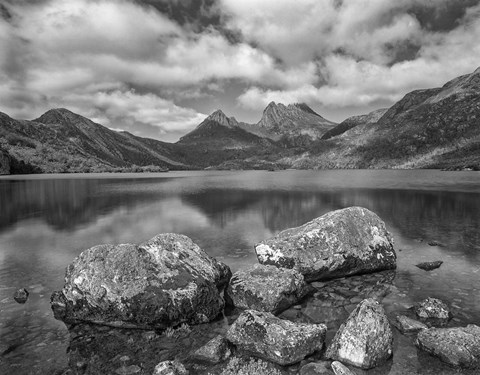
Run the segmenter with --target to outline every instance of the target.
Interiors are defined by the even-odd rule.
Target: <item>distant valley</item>
[[[415,168],[480,169],[480,68],[473,73],[454,79],[440,88],[417,90],[409,93],[391,107],[349,118],[339,124],[329,121],[303,103],[292,104],[270,103],[257,124],[247,124],[227,116],[220,110],[214,112],[193,130],[174,144],[136,136],[127,132],[116,132],[66,109],[53,109],[32,121],[14,119],[0,112],[0,174],[37,173],[122,172],[159,171],[193,169],[265,169],[272,170],[289,168],[304,169],[367,168]]]

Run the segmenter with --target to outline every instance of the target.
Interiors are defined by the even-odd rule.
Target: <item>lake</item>
[[[114,174],[7,176],[0,178],[0,354],[0,374],[56,373],[67,366],[68,333],[63,323],[54,320],[49,304],[51,292],[62,288],[65,268],[82,250],[101,243],[140,243],[159,233],[174,232],[188,235],[208,253],[229,265],[233,271],[257,261],[252,245],[286,228],[300,225],[329,211],[350,206],[363,206],[375,212],[383,219],[394,238],[399,265],[392,277],[391,286],[383,301],[387,313],[393,314],[428,296],[441,298],[451,306],[454,317],[449,326],[480,324],[480,172],[449,172],[429,170],[402,170],[376,171],[343,170],[339,171],[214,171],[172,172],[161,174]],[[417,373],[453,374],[458,372],[433,359],[423,357],[413,346],[413,338],[401,335],[396,332],[395,353],[386,374]],[[18,304],[12,299],[15,289],[26,287],[31,294],[26,304]],[[444,260],[440,269],[428,272],[414,267],[418,262]],[[443,246],[428,246],[431,240],[439,241]]]

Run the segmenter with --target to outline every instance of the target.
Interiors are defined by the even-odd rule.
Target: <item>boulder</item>
[[[20,304],[24,304],[28,300],[29,294],[29,292],[24,288],[20,288],[15,292],[13,297],[16,302]]]
[[[182,363],[175,361],[165,361],[161,362],[156,366],[152,375],[189,375],[189,371],[187,370],[186,369]]]
[[[430,271],[439,268],[443,263],[443,261],[435,261],[431,262],[425,262],[417,264],[416,267],[417,267],[426,271]]]
[[[444,362],[454,366],[471,369],[480,369],[480,327],[472,324],[465,327],[451,328],[432,328],[419,332],[416,342],[416,346],[420,349],[429,353],[437,357]]]
[[[83,252],[67,267],[63,290],[52,293],[51,304],[55,318],[67,323],[88,322],[126,328],[152,328],[161,329],[183,323],[196,324],[211,321],[223,310],[224,302],[221,294],[231,275],[229,268],[208,255],[189,238],[178,234],[161,234],[140,245],[125,244],[119,245],[101,245],[93,247]]]
[[[354,373],[344,365],[340,362],[336,361],[333,361],[331,365],[333,371],[335,375],[354,375]]]
[[[260,311],[272,312],[276,314],[284,310],[297,302],[307,294],[307,286],[303,276],[298,271],[291,269],[278,268],[274,266],[257,264],[247,269],[238,271],[234,273],[230,281],[227,291],[228,296],[236,307],[244,309],[250,309]]]
[[[388,319],[382,306],[379,302],[373,299],[365,299],[360,303],[341,326],[334,337],[326,353],[327,358],[333,359],[365,369],[369,369],[377,366],[387,360],[392,355],[393,345],[393,334]]]
[[[414,310],[418,317],[425,319],[429,319],[431,318],[443,320],[447,320],[451,318],[451,314],[449,309],[447,305],[442,301],[438,299],[429,297],[421,302],[414,305]]]
[[[230,357],[231,353],[227,340],[222,336],[218,335],[203,346],[194,352],[193,358],[202,362],[206,362],[208,363],[215,364],[223,361]]]
[[[282,365],[289,365],[300,361],[307,356],[322,348],[324,341],[327,328],[322,324],[315,324],[295,323],[275,317],[272,313],[247,310],[240,315],[227,332],[227,340],[234,344],[240,350],[254,356]]]
[[[403,315],[400,315],[396,317],[397,324],[396,325],[400,332],[404,333],[408,333],[417,332],[423,329],[427,329],[428,327],[424,324],[423,323]]]
[[[307,281],[313,281],[396,268],[396,256],[391,235],[386,229],[385,224],[376,214],[364,208],[358,207],[351,207],[340,210],[330,212],[299,227],[285,230],[273,237],[254,246],[260,264],[270,264],[280,267],[295,269],[304,275]]]

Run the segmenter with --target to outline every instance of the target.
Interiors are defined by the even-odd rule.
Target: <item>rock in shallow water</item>
[[[185,369],[185,367],[180,362],[174,361],[164,361],[162,362],[161,362],[156,366],[154,370],[153,375],[189,375],[189,371]]]
[[[265,359],[281,365],[286,365],[298,362],[310,354],[322,348],[327,328],[322,324],[309,324],[295,323],[277,318],[272,313],[245,310],[238,318],[230,328],[227,333],[227,340],[236,345],[238,349],[251,355]]]
[[[423,301],[414,305],[414,310],[418,317],[425,319],[429,319],[431,318],[443,320],[447,320],[451,318],[451,314],[447,305],[442,301],[438,299],[429,297]]]
[[[235,306],[244,309],[250,309],[269,312],[278,313],[284,310],[297,302],[307,294],[307,287],[302,274],[295,270],[279,268],[269,265],[257,264],[247,269],[238,271],[233,274],[226,292]]]
[[[29,292],[24,288],[21,288],[16,291],[13,298],[17,303],[22,304],[26,303],[26,300],[27,302],[29,296]]]
[[[442,361],[454,366],[472,369],[480,369],[480,327],[473,325],[469,325],[465,327],[453,328],[432,328],[421,331],[418,335],[416,342],[417,347],[441,359]]]
[[[231,275],[230,268],[210,257],[189,238],[178,234],[161,234],[138,246],[129,244],[117,245],[99,245],[82,252],[67,268],[64,288],[52,295],[51,304],[56,318],[66,323],[89,322],[121,327],[164,328],[185,322],[192,324],[207,322],[213,319],[223,310],[224,302],[220,292]]]
[[[354,375],[354,373],[344,365],[340,362],[336,361],[333,361],[331,365],[333,371],[335,375]]]
[[[385,224],[376,214],[364,208],[358,207],[351,207],[344,209],[330,212],[299,227],[285,230],[274,237],[255,245],[255,249],[259,262],[263,264],[271,264],[281,267],[296,269],[305,276],[306,281],[312,281],[396,268],[396,255],[394,250],[392,237],[386,229]]]
[[[417,264],[416,267],[417,267],[426,271],[430,271],[439,268],[443,263],[443,261],[436,261],[432,262],[425,262]]]
[[[358,305],[338,331],[327,350],[326,354],[327,358],[344,362],[365,369],[369,369],[377,366],[392,356],[393,344],[393,334],[389,322],[382,305],[373,299],[366,299]]]
[[[225,360],[230,357],[231,353],[227,340],[222,336],[218,335],[203,346],[194,352],[193,357],[197,360],[214,364],[218,363]]]
[[[396,318],[397,322],[397,326],[399,330],[403,333],[408,333],[417,332],[423,329],[427,329],[428,327],[424,324],[423,323],[403,315],[401,315]]]

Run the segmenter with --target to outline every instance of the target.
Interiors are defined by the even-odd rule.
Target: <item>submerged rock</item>
[[[13,297],[16,302],[20,304],[24,304],[28,300],[29,294],[28,290],[24,288],[20,288],[22,289],[19,289],[15,292]]]
[[[472,369],[480,369],[480,327],[472,324],[465,327],[451,328],[432,328],[421,331],[418,335],[416,342],[417,347],[437,357],[444,362],[454,366]]]
[[[433,262],[425,262],[417,264],[416,267],[417,267],[426,271],[431,271],[431,270],[439,268],[443,263],[443,261],[435,261]]]
[[[431,240],[433,241],[429,241],[428,244],[430,246],[445,247],[446,245],[436,240]]]
[[[408,333],[417,332],[423,329],[427,329],[428,327],[424,324],[423,323],[403,315],[400,315],[396,317],[397,324],[396,325],[400,332],[404,333]]]
[[[369,369],[377,366],[392,356],[393,344],[393,334],[389,322],[382,305],[373,299],[367,299],[362,301],[350,315],[337,332],[326,352],[327,358],[347,363],[365,369]]]
[[[431,318],[443,320],[447,320],[451,318],[451,314],[447,305],[442,301],[438,299],[429,297],[421,302],[414,305],[414,310],[418,317],[425,319],[429,319]]]
[[[302,274],[295,270],[278,268],[270,265],[265,265],[257,264],[247,269],[238,271],[233,274],[227,289],[227,294],[235,306],[244,309],[250,309],[269,312],[278,313],[284,310],[297,302],[307,294],[307,287]]]
[[[52,295],[51,304],[56,318],[66,323],[89,322],[119,327],[164,328],[182,323],[194,324],[207,322],[213,319],[222,311],[224,304],[221,291],[231,275],[229,268],[208,255],[189,238],[178,234],[161,234],[138,246],[129,244],[115,245],[99,245],[82,252],[67,268],[64,288]]]
[[[308,355],[322,348],[324,341],[327,328],[322,324],[313,324],[295,323],[277,318],[271,313],[246,310],[238,318],[230,328],[227,333],[227,339],[236,346],[240,350],[254,356],[282,365],[289,365],[300,361]]]
[[[182,363],[175,361],[165,361],[161,362],[156,366],[154,370],[153,375],[189,375],[189,371],[184,367]]]
[[[272,264],[278,267],[294,268],[304,275],[307,281],[311,281],[391,269],[396,268],[396,255],[394,250],[392,237],[385,227],[385,223],[374,213],[364,208],[358,207],[352,207],[328,213],[299,227],[285,230],[275,236],[256,245],[255,249],[259,262],[263,264]]]
[[[231,353],[227,340],[222,336],[218,335],[203,346],[194,352],[193,357],[197,360],[214,364],[221,362],[225,360],[230,357]]]
[[[325,363],[318,363],[312,362],[302,366],[298,373],[300,375],[331,375],[332,371],[328,369],[325,365]]]
[[[333,371],[335,375],[353,375],[355,374],[351,371],[344,365],[340,362],[336,361],[333,361],[331,365]]]

